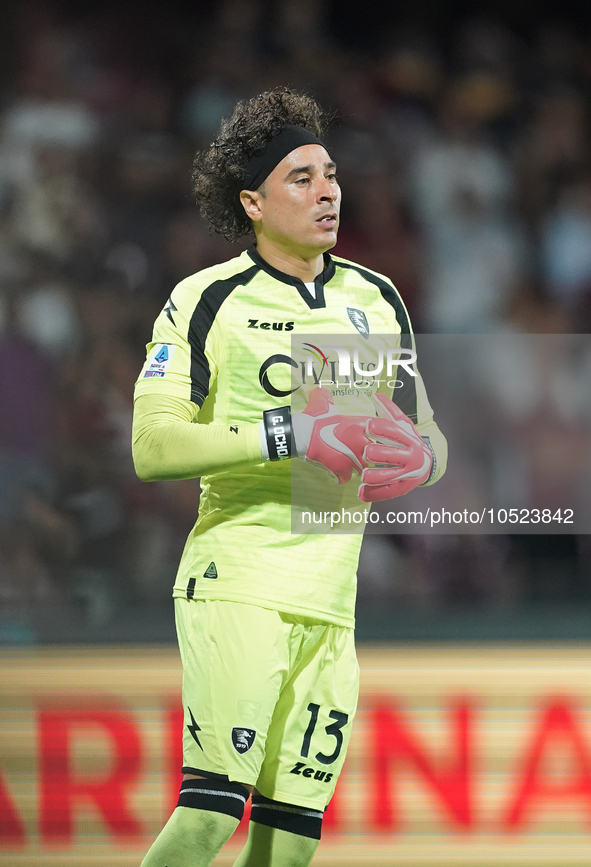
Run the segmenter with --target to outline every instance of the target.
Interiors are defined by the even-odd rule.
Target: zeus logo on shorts
[[[232,743],[236,751],[240,754],[246,753],[252,746],[256,737],[256,730],[239,727],[233,727],[231,734]]]
[[[307,778],[313,778],[314,780],[321,781],[328,783],[332,780],[334,774],[312,767],[306,767],[304,762],[296,762],[295,766],[290,771],[291,774],[302,775]]]

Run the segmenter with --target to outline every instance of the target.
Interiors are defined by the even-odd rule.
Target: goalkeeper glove
[[[434,462],[434,456],[411,422],[393,402],[383,395],[375,395],[374,399],[380,418],[366,415],[343,415],[336,409],[329,390],[316,388],[310,394],[306,410],[292,417],[289,407],[265,411],[263,424],[264,440],[270,461],[298,456],[318,464],[327,470],[339,485],[348,482],[355,470],[361,477],[360,498],[366,502],[398,496],[427,480]],[[377,476],[367,475],[373,471],[369,463],[378,463]]]
[[[270,460],[278,460],[297,456],[318,464],[327,470],[339,485],[349,481],[354,470],[360,475],[368,464],[363,458],[363,450],[371,442],[365,432],[370,416],[347,416],[340,413],[335,406],[330,392],[322,388],[315,388],[310,393],[306,410],[291,417],[290,407],[264,411],[263,416],[264,439]]]
[[[376,394],[373,398],[377,405],[379,417],[368,420],[366,431],[372,441],[364,448],[363,455],[365,462],[371,462],[375,466],[363,468],[359,493],[360,499],[365,502],[373,502],[390,499],[407,493],[416,487],[429,481],[435,471],[436,466],[435,455],[428,438],[421,437],[413,423],[394,402],[384,395]]]

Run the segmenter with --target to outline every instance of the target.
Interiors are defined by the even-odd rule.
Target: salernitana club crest
[[[256,730],[240,727],[233,727],[231,734],[232,743],[236,751],[241,754],[247,752],[252,746],[256,737]]]
[[[367,318],[363,311],[355,308],[347,307],[347,312],[350,320],[354,326],[365,339],[369,339],[370,330]]]

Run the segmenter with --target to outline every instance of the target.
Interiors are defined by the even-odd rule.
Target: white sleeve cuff
[[[259,431],[261,447],[261,456],[264,461],[270,461],[264,422],[259,422]]]

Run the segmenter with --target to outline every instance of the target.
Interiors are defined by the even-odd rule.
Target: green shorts
[[[263,796],[283,802],[323,810],[332,796],[345,756],[358,697],[359,671],[351,629],[241,603],[177,598],[175,602],[177,630],[183,667],[183,772],[198,773],[254,786]]]

